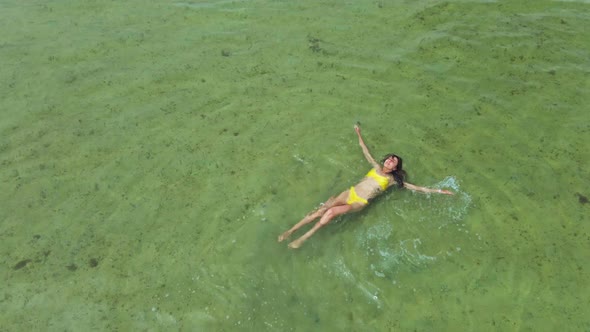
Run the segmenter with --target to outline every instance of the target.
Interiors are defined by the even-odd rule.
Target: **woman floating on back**
[[[310,230],[300,237],[289,244],[289,248],[298,248],[319,229],[330,222],[334,217],[351,212],[359,211],[367,205],[371,199],[386,191],[390,186],[397,185],[401,188],[406,188],[415,191],[427,193],[437,193],[451,195],[454,193],[446,190],[426,188],[418,186],[405,182],[406,173],[403,169],[402,158],[394,154],[387,155],[381,162],[381,164],[377,163],[370,153],[361,136],[360,126],[358,124],[353,127],[357,134],[361,148],[366,159],[373,167],[359,183],[338,195],[330,198],[317,209],[311,212],[305,217],[290,229],[279,236],[278,241],[280,242],[286,239],[294,232],[304,225],[309,223],[317,218],[321,218]]]

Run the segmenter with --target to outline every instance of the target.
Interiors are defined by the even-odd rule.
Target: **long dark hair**
[[[398,163],[395,170],[394,169],[391,173],[400,188],[404,188],[404,182],[407,177],[407,172],[403,170],[403,162],[402,158],[397,155],[393,154],[388,154],[382,159],[381,164],[383,164],[388,158],[393,157],[397,158],[398,159]]]

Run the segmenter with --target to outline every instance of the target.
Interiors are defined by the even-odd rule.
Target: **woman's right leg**
[[[322,227],[326,225],[334,218],[340,215],[360,210],[366,205],[362,203],[355,203],[349,206],[348,204],[335,206],[329,209],[315,225],[307,232],[302,236],[289,244],[288,246],[293,249],[297,249],[310,237],[318,230]]]
[[[348,197],[348,190],[343,192],[337,196],[333,196],[327,200],[324,204],[317,209],[311,212],[305,217],[290,229],[282,234],[277,238],[279,243],[287,238],[294,232],[304,225],[309,223],[317,218],[323,216],[326,211],[332,207],[339,205],[345,205]]]

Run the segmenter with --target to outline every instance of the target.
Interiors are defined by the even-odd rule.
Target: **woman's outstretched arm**
[[[411,184],[407,182],[404,182],[404,188],[411,189],[409,190],[416,191],[426,193],[437,193],[441,194],[454,195],[454,193],[448,190],[437,189],[422,187]]]
[[[380,165],[377,163],[370,153],[367,147],[362,138],[360,130],[360,126],[357,124],[355,124],[354,128],[357,134],[359,140],[359,144],[361,147],[364,155],[367,160],[374,168],[379,169],[380,169]]]

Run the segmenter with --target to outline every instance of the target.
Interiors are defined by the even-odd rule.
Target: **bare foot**
[[[278,242],[281,242],[289,237],[292,234],[288,231],[285,232],[278,237]]]
[[[298,239],[292,242],[287,246],[292,249],[296,249],[300,247],[303,243],[304,242],[300,239]]]

